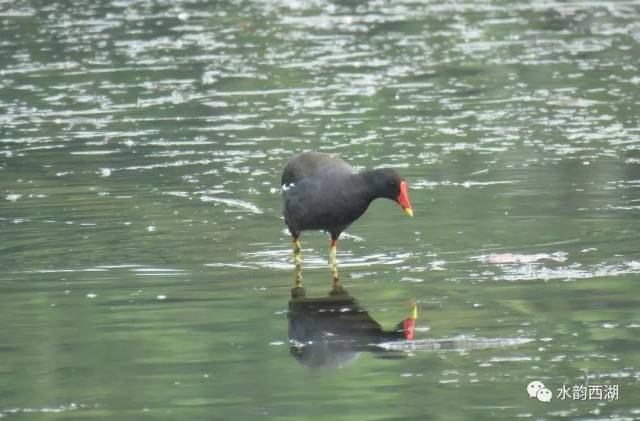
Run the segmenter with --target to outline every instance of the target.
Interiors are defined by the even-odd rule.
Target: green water
[[[434,2],[341,0],[239,2],[235,1],[0,2],[0,419],[368,420],[635,419],[640,418],[640,217],[640,7],[636,1],[497,1]],[[348,322],[339,338],[325,334],[310,342],[290,341],[288,311],[294,277],[289,238],[280,215],[280,171],[292,155],[305,149],[338,153],[358,169],[392,165],[409,181],[415,217],[411,220],[391,201],[377,201],[340,241],[338,255],[342,284],[368,324],[389,332],[408,315],[412,300],[419,306],[413,341],[371,335],[351,342]],[[302,235],[304,298],[312,303],[329,302],[328,237],[320,232]],[[558,388],[585,385],[618,386],[618,399],[559,399]],[[529,398],[525,386],[537,379],[553,392],[551,403]],[[307,314],[312,323],[323,316],[355,309]]]

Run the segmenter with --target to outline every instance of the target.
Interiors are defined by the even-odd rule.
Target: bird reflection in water
[[[414,336],[414,327],[417,316],[417,308],[414,302],[408,318],[399,323],[395,329],[385,330],[358,303],[356,299],[340,286],[334,286],[327,296],[311,298],[307,297],[303,288],[297,286],[291,290],[291,297],[288,314],[290,351],[292,356],[302,364],[312,367],[341,367],[354,361],[362,351],[382,354],[386,353],[385,357],[394,356],[376,344],[398,341],[412,340]]]

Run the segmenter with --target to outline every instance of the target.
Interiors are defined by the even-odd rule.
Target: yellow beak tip
[[[412,208],[405,208],[404,210],[406,214],[410,217],[413,217],[413,212]]]

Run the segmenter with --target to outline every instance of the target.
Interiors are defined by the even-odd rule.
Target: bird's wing
[[[353,173],[353,170],[349,164],[336,155],[317,152],[306,152],[298,155],[291,159],[284,169],[282,174],[281,185],[289,185],[312,175],[330,166],[332,171],[339,172]]]

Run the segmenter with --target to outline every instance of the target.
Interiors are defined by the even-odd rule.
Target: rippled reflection
[[[333,287],[327,296],[307,297],[304,288],[297,287],[292,289],[288,315],[290,352],[293,357],[302,364],[311,367],[341,367],[355,361],[362,352],[380,353],[387,352],[379,344],[413,339],[415,322],[417,318],[417,309],[415,303],[407,318],[399,323],[394,329],[385,330],[343,287]]]
[[[427,332],[429,327],[416,327],[418,316],[417,304],[412,302],[408,316],[393,328],[385,330],[356,299],[342,287],[338,286],[332,288],[327,294],[314,297],[307,297],[305,289],[300,287],[293,287],[287,315],[290,354],[300,363],[311,368],[340,368],[352,363],[364,352],[370,353],[382,358],[400,358],[408,356],[415,352],[439,352],[452,351],[463,353],[474,350],[509,347],[516,347],[534,342],[535,338],[525,337],[502,337],[490,338],[460,335],[453,337],[427,337],[415,338],[415,331]]]

